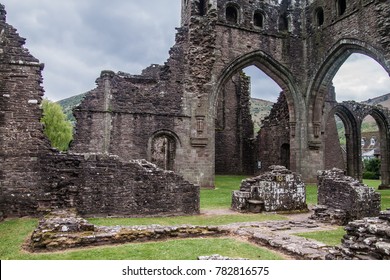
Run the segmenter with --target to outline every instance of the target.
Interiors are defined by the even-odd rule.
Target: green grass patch
[[[319,231],[303,233],[296,234],[294,234],[298,236],[316,240],[330,246],[334,246],[339,245],[341,244],[341,240],[345,233],[344,227],[339,227],[335,230],[325,231]]]
[[[232,191],[239,190],[240,186],[242,180],[248,178],[248,176],[231,176],[219,175],[215,177],[215,189],[202,189],[200,195],[200,203],[201,209],[210,209],[227,208],[231,208]]]
[[[20,250],[21,250],[22,245],[27,238],[33,231],[36,227],[39,222],[35,219],[15,219],[11,220],[8,220],[0,223],[0,260],[17,259],[21,259],[22,254]]]
[[[317,196],[318,198],[317,191],[317,186],[315,185],[306,185],[306,201],[307,205],[317,205]]]

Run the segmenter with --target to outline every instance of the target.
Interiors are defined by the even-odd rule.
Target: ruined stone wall
[[[49,209],[68,207],[74,207],[81,213],[87,215],[155,216],[162,215],[190,215],[199,213],[199,187],[189,183],[175,173],[164,171],[145,161],[126,161],[113,156],[99,154],[64,154],[50,148],[49,142],[43,133],[43,127],[39,120],[43,114],[40,108],[43,94],[41,73],[43,66],[24,47],[25,39],[21,38],[13,27],[5,23],[5,8],[0,5],[0,27],[1,31],[0,50],[0,172],[0,208],[1,218],[26,215],[35,216]],[[112,123],[116,125],[118,117],[126,107],[129,99],[133,99],[132,116],[139,114],[141,123],[137,126],[138,134],[145,129],[157,129],[174,127],[173,118],[157,120],[161,127],[153,126],[151,117],[158,115],[166,116],[169,109],[171,114],[178,113],[181,105],[173,87],[169,86],[172,91],[169,95],[164,90],[166,82],[166,67],[152,66],[144,70],[145,76],[133,76],[122,73],[116,74],[104,70],[96,88],[86,99],[87,109],[77,111],[85,117],[79,119],[81,124],[95,132],[81,130],[77,131],[85,136],[83,144],[87,144],[91,149],[109,153],[111,140],[115,141],[116,132],[111,137]],[[130,95],[137,87],[149,93],[142,95]],[[169,100],[161,101],[153,97],[157,94],[169,96]],[[136,145],[144,144],[144,151],[148,144],[148,138],[144,137]],[[121,129],[127,125],[133,126],[135,118],[117,128]],[[119,90],[123,90],[119,98],[115,98]],[[121,83],[134,85],[122,88]],[[162,86],[156,88],[156,78]],[[162,106],[153,111],[160,103]],[[178,153],[181,148],[178,142]],[[127,149],[135,149],[129,145]],[[76,141],[76,147],[81,143]],[[180,122],[180,116],[176,120]]]
[[[79,213],[84,216],[154,216],[179,215],[190,215],[199,214],[199,187],[191,184],[171,171],[165,171],[143,160],[135,161],[123,161],[117,156],[111,156],[99,154],[86,154],[82,155],[76,154],[48,154],[42,161],[41,177],[44,187],[38,201],[40,212],[46,209],[67,208],[76,208]]]
[[[1,33],[0,48],[0,167],[0,211],[7,215],[27,215],[36,213],[36,194],[40,187],[39,174],[40,167],[38,163],[41,155],[49,150],[49,143],[43,134],[43,127],[39,121],[42,113],[39,106],[42,100],[43,92],[41,85],[42,80],[41,71],[43,67],[24,47],[25,39],[20,37],[16,30],[5,22],[6,16],[4,6],[0,5],[0,29]]]
[[[374,217],[379,215],[381,200],[381,195],[371,188],[350,177],[344,175],[345,171],[335,168],[334,169],[325,171],[320,171],[318,177],[318,204],[323,205],[331,209],[341,210],[344,213],[341,219],[343,225],[345,222],[363,218],[364,217]],[[317,217],[326,216],[321,214],[322,211],[319,211]]]
[[[253,124],[250,113],[250,94],[249,89],[250,83],[249,78],[242,73],[237,75],[225,86],[218,99],[218,105],[216,121],[215,148],[215,170],[216,174],[253,174],[254,161],[253,156],[253,146],[252,142],[253,134]]]
[[[259,173],[265,172],[273,165],[281,165],[290,168],[290,134],[289,111],[285,95],[281,93],[277,101],[272,108],[269,116],[265,118],[262,126],[257,136],[256,142],[257,140],[258,170]]]

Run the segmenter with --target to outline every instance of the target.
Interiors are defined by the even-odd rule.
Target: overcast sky
[[[85,92],[94,88],[96,79],[102,70],[121,71],[136,74],[151,64],[162,64],[167,60],[170,47],[174,45],[175,30],[180,24],[180,0],[20,0],[0,0],[6,6],[7,14],[7,22],[17,28],[21,36],[28,39],[26,46],[35,57],[46,65],[43,73],[44,79],[45,96],[51,100],[55,101]],[[360,101],[383,94],[390,93],[390,78],[376,62],[372,63],[357,56],[351,58],[340,70],[334,81],[336,86],[338,100],[355,100]],[[273,101],[277,99],[280,89],[274,82],[259,71],[253,72],[252,96]]]

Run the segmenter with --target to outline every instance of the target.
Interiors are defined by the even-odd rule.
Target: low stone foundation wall
[[[116,226],[112,227],[104,226],[94,226],[78,216],[75,210],[59,210],[51,213],[46,216],[39,222],[39,226],[32,234],[28,248],[33,251],[50,251],[84,247],[87,246],[98,246],[102,245],[159,240],[177,238],[206,237],[227,234],[228,231],[214,226],[191,226],[187,225],[179,226],[161,226],[157,225],[145,226]]]
[[[348,176],[345,176],[345,171],[335,168],[331,170],[321,171],[318,172],[318,203],[320,206],[314,209],[315,213],[311,218],[320,220],[324,222],[330,222],[342,225],[344,225],[350,221],[360,219],[364,217],[374,217],[379,215],[380,210],[381,198],[380,194],[373,189]]]
[[[301,176],[288,170],[282,166],[270,166],[271,171],[262,175],[242,181],[241,186],[239,191],[234,191],[232,197],[232,209],[239,212],[283,211],[302,210],[307,209],[306,200],[306,191],[304,183],[302,181]]]
[[[125,216],[129,217],[150,216],[193,215],[199,214],[200,197],[199,199],[200,188],[190,183],[171,171],[163,170],[144,160],[126,161],[117,156],[100,154],[50,154],[41,159],[44,163],[42,173],[44,185],[43,191],[38,197],[38,210],[42,211],[65,208],[75,208],[83,217],[94,216]]]
[[[342,245],[337,247],[326,256],[327,259],[366,260],[390,260],[390,208],[386,211],[382,211],[379,217],[369,218],[365,218],[361,220],[356,220],[350,223],[345,227],[346,233],[342,240]]]

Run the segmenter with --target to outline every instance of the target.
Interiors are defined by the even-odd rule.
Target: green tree
[[[364,166],[363,179],[379,179],[381,174],[380,171],[381,167],[381,163],[380,159],[376,158],[372,158],[374,159],[364,160]]]
[[[67,120],[66,116],[63,112],[62,107],[58,104],[45,99],[42,103],[43,115],[41,121],[44,125],[44,134],[47,136],[51,143],[52,147],[54,147],[61,151],[65,151],[68,149],[70,141],[73,139],[73,128],[71,122]]]

